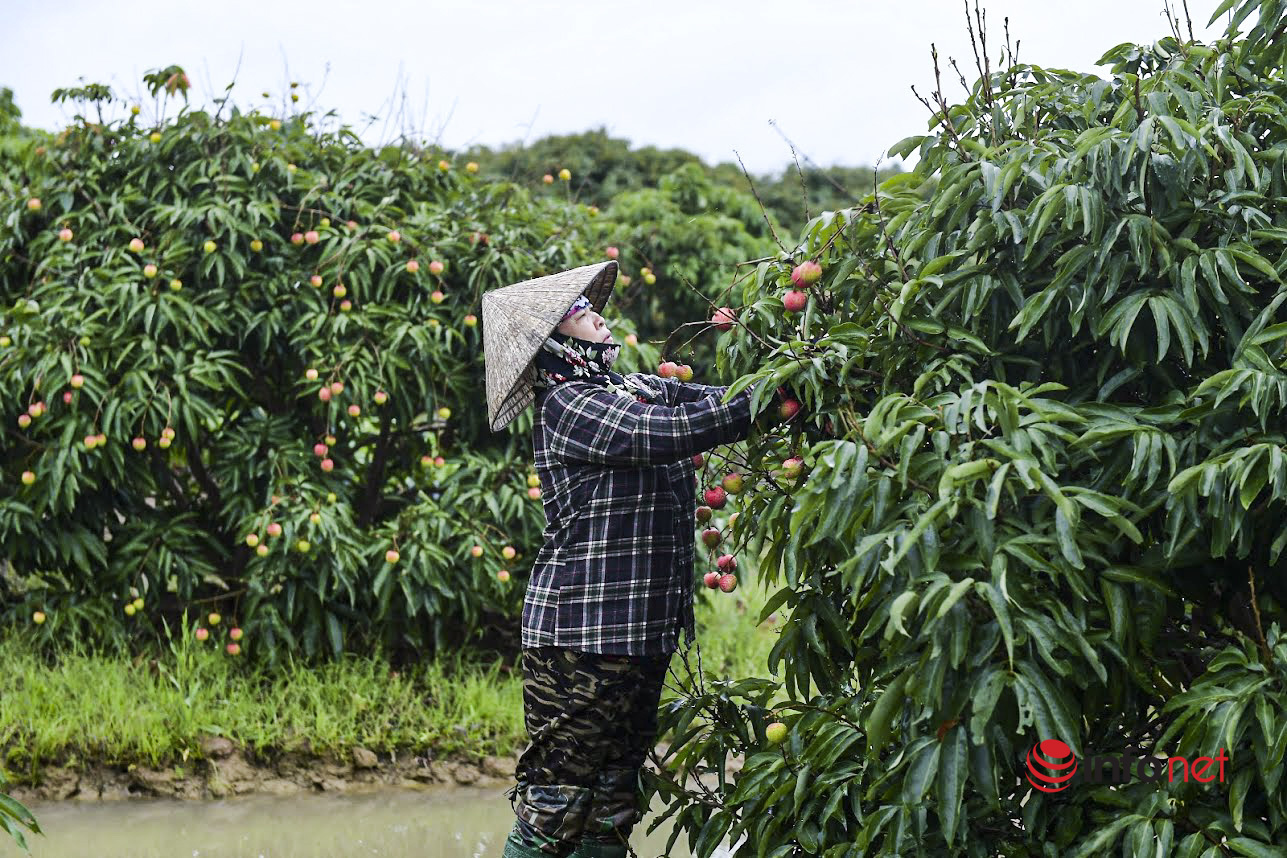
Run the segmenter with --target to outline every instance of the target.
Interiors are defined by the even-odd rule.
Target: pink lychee
[[[726,331],[730,329],[736,317],[732,308],[726,307],[721,307],[712,315],[711,324],[721,331]]]
[[[811,261],[805,261],[796,266],[791,273],[791,277],[792,281],[796,286],[801,287],[817,282],[822,276],[822,271],[821,267],[818,263]]]

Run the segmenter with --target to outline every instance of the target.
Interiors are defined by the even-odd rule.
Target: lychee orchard
[[[1280,2],[1229,0],[1221,37],[1199,43],[1181,21],[1154,43],[1108,45],[1093,75],[1017,62],[1007,35],[967,30],[983,65],[958,104],[938,89],[924,96],[929,123],[887,151],[916,165],[810,217],[796,235],[775,229],[755,198],[715,184],[691,163],[601,209],[575,199],[594,172],[556,158],[532,162],[522,180],[493,174],[487,158],[416,147],[358,148],[299,113],[175,111],[155,128],[133,115],[34,138],[4,163],[0,252],[0,537],[11,572],[36,583],[0,613],[40,646],[75,639],[106,640],[127,651],[167,621],[235,665],[378,651],[416,658],[518,626],[532,563],[542,547],[549,491],[531,460],[532,408],[495,433],[485,424],[480,299],[486,290],[609,258],[619,265],[609,321],[622,346],[614,370],[654,373],[670,385],[719,384],[728,400],[755,385],[747,434],[692,456],[693,599],[721,609],[759,589],[775,638],[764,671],[752,677],[689,677],[656,715],[680,769],[716,775],[701,791],[646,767],[643,798],[706,855],[727,841],[776,856],[1278,855],[1287,838],[1287,568],[1287,284],[1287,113],[1282,84],[1287,43]],[[1064,761],[1102,755],[1198,760],[1220,753],[1222,779],[1033,791],[1026,754],[1058,740]],[[170,70],[151,78],[158,99],[185,81]]]
[[[545,523],[543,485],[530,464],[531,413],[520,415],[503,434],[488,430],[478,396],[484,369],[479,313],[483,291],[606,258],[619,263],[619,288],[647,289],[608,308],[623,348],[615,367],[693,383],[721,383],[713,360],[719,328],[707,325],[686,280],[714,294],[729,260],[766,253],[772,245],[749,195],[736,198],[747,214],[716,246],[692,248],[685,231],[638,231],[641,215],[576,202],[576,169],[550,164],[555,192],[502,179],[484,162],[426,149],[353,147],[344,133],[323,130],[310,114],[228,110],[212,115],[171,101],[162,124],[127,106],[118,120],[76,122],[57,134],[35,133],[0,170],[20,193],[10,196],[13,224],[0,237],[0,402],[11,432],[3,437],[0,531],[18,575],[56,567],[72,577],[70,590],[31,589],[9,613],[42,630],[46,645],[81,637],[129,648],[181,622],[189,606],[215,607],[244,637],[223,640],[206,612],[187,611],[187,632],[271,667],[291,655],[315,661],[379,649],[414,658],[516,622]],[[667,211],[709,180],[686,170],[634,198]],[[144,78],[158,100],[184,98],[183,71],[176,66]],[[686,324],[703,331],[682,349],[659,337]],[[732,516],[721,505],[722,553],[735,553]],[[86,509],[106,521],[102,540],[81,525]],[[128,546],[165,545],[163,569],[155,551],[141,561]],[[70,606],[100,602],[105,622]],[[78,192],[66,193],[67,175],[78,176]],[[19,538],[37,527],[47,540]],[[736,579],[721,571],[725,593]]]

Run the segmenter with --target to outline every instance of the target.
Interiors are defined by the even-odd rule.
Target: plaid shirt
[[[694,640],[693,600],[696,492],[694,454],[748,437],[751,424],[751,398],[758,382],[721,404],[728,387],[704,385],[639,373],[629,373],[665,390],[665,405],[653,405],[616,394],[590,382],[572,380],[536,392],[533,446],[546,520],[543,545],[535,559],[524,602],[521,646],[556,646],[597,653],[653,656],[677,650],[680,629]]]

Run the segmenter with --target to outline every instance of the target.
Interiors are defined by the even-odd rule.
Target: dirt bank
[[[164,768],[56,761],[42,767],[30,781],[13,772],[6,791],[20,801],[103,801],[159,797],[198,800],[249,794],[286,795],[303,792],[349,792],[392,786],[423,788],[441,783],[468,786],[496,786],[501,792],[514,782],[515,756],[487,756],[480,759],[439,758],[397,753],[380,754],[359,746],[346,758],[300,750],[278,753],[254,752],[219,736],[202,740],[203,758]],[[713,788],[717,782],[714,775],[704,774],[700,781]],[[668,745],[658,745],[658,756],[664,755]],[[739,771],[741,760],[735,760],[730,770]]]

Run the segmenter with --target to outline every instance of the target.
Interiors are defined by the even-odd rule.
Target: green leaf
[[[1008,607],[1004,599],[994,583],[985,581],[976,581],[974,585],[975,590],[989,603],[1001,628],[1006,645],[1008,661],[1013,665],[1014,655],[1014,642],[1013,629]]]
[[[932,782],[937,771],[940,754],[940,744],[936,739],[927,738],[918,750],[914,752],[903,781],[902,800],[907,805],[918,805]]]
[[[953,844],[963,801],[967,767],[967,741],[964,728],[958,725],[947,731],[939,757],[939,766],[936,795],[937,808],[943,830],[943,838],[949,847]]]
[[[1238,855],[1250,858],[1287,858],[1287,849],[1271,845],[1245,837],[1237,837],[1227,840],[1227,845]]]
[[[968,577],[953,584],[937,610],[935,615],[935,619],[941,619],[974,584],[974,578]]]
[[[865,722],[867,737],[867,754],[870,759],[875,759],[887,743],[892,719],[905,700],[904,689],[911,674],[905,670],[889,684],[876,700]]]

